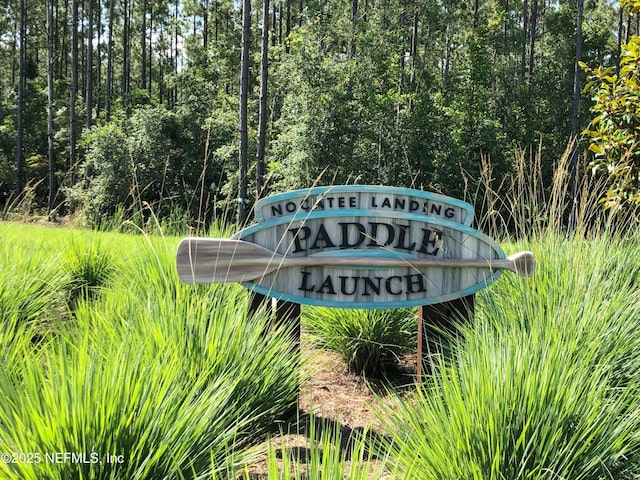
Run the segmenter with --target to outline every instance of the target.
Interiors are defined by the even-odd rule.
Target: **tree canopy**
[[[544,168],[550,171],[570,139],[575,62],[615,69],[640,28],[633,8],[617,8],[603,0],[585,1],[581,37],[577,39],[578,4],[561,0],[443,0],[272,0],[268,6],[268,80],[264,135],[265,192],[330,183],[372,183],[429,189],[461,197],[479,175],[483,159],[490,159],[496,176],[503,177],[514,170],[514,152],[541,146]],[[0,39],[0,203],[9,202],[28,187],[35,207],[62,213],[81,211],[90,223],[123,208],[151,205],[161,216],[178,209],[203,222],[220,215],[232,220],[238,196],[239,109],[242,6],[249,4],[251,26],[247,105],[248,171],[255,172],[259,125],[261,32],[264,22],[262,3],[225,0],[65,0],[2,0]],[[591,122],[590,107],[599,103],[583,92],[575,120],[581,131]],[[255,201],[255,177],[248,178],[248,203]],[[579,151],[586,155],[589,142],[582,142]],[[581,58],[576,59],[576,41],[581,43]]]

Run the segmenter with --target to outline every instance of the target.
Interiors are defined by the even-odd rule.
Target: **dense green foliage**
[[[589,138],[589,148],[595,155],[589,166],[595,174],[604,174],[608,179],[609,189],[600,202],[620,216],[628,215],[630,210],[634,211],[640,204],[640,162],[638,143],[640,139],[640,37],[634,36],[622,47],[620,63],[616,73],[614,67],[589,69],[586,65],[582,65],[590,74],[590,81],[584,89],[591,91],[595,102],[591,110],[594,116],[585,133]]]
[[[483,158],[491,158],[497,177],[512,172],[515,153],[542,144],[545,172],[549,171],[570,137],[577,18],[575,2],[529,0],[464,3],[419,1],[277,0],[271,1],[266,165],[271,191],[320,183],[358,182],[423,187],[460,197],[467,186],[472,192]],[[46,206],[50,188],[55,187],[49,207],[62,214],[80,208],[90,225],[119,208],[140,213],[148,204],[163,217],[176,208],[187,212],[195,224],[234,210],[238,181],[238,104],[240,28],[239,2],[224,0],[160,2],[92,1],[79,5],[79,56],[74,63],[71,38],[72,1],[7,0],[1,5],[0,72],[0,203],[14,205],[18,183],[26,185],[31,195],[22,203],[31,208]],[[590,65],[605,65],[617,59],[616,38],[635,32],[636,21],[617,22],[615,7],[605,1],[585,2],[583,60]],[[251,77],[249,83],[249,158],[256,151],[260,5],[253,1]],[[78,89],[75,112],[69,110],[72,73],[77,71]],[[588,124],[588,103],[583,101],[579,121],[582,129]],[[75,120],[77,155],[71,159],[73,140],[70,121]],[[47,142],[47,114],[53,126],[50,148]],[[22,42],[20,32],[23,24],[30,35]],[[24,18],[19,14],[22,3],[29,4]],[[48,73],[52,74],[51,95],[47,90]],[[23,105],[22,124],[18,122],[18,106]],[[23,42],[26,50],[23,61],[18,53]],[[55,53],[47,63],[47,49]],[[473,184],[463,182],[463,171]],[[23,151],[15,152],[20,138]],[[49,12],[50,32],[45,29]]]

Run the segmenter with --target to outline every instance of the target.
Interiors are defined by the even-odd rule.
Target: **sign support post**
[[[418,307],[418,329],[417,352],[417,364],[416,375],[418,384],[422,381],[422,363],[424,346],[428,345],[429,337],[429,331],[433,336],[437,336],[443,333],[456,333],[454,321],[472,321],[475,309],[475,296],[474,294],[454,300],[438,304],[426,305]]]

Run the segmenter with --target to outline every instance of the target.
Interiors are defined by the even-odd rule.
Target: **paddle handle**
[[[520,252],[504,259],[492,259],[436,258],[405,258],[383,257],[329,256],[292,257],[274,256],[268,269],[269,273],[283,267],[314,266],[359,267],[363,266],[380,267],[406,267],[421,268],[432,267],[455,268],[484,268],[508,270],[523,276],[531,276],[535,268],[533,254],[529,252]]]
[[[430,267],[453,268],[474,268],[505,269],[524,276],[531,276],[535,269],[535,258],[531,252],[521,252],[502,259],[421,258],[412,258],[392,257],[329,255],[298,257],[284,256],[258,245],[240,240],[226,239],[186,238],[179,245],[176,258],[178,272],[181,279],[186,283],[209,283],[250,281],[276,271],[281,268],[296,267],[330,266],[343,267],[391,267],[426,268]]]

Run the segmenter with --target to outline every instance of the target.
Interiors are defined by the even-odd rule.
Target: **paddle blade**
[[[240,282],[248,281],[258,278],[277,269],[281,257],[270,250],[251,243],[231,239],[197,238],[190,237],[182,240],[178,247],[176,257],[176,264],[179,276],[182,282],[189,284]]]
[[[529,277],[533,275],[535,271],[536,267],[536,262],[535,257],[533,253],[528,251],[524,251],[512,255],[506,258],[513,262],[513,268],[508,268],[519,275]]]

